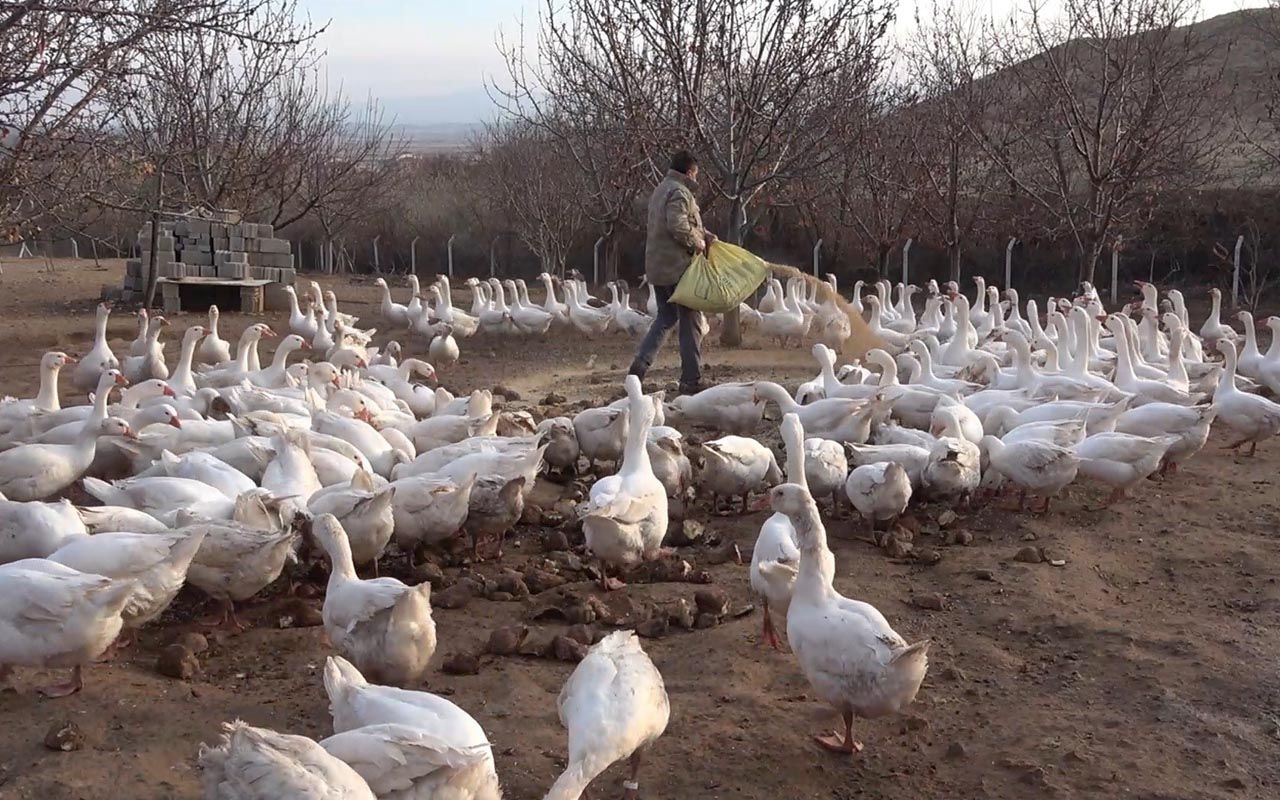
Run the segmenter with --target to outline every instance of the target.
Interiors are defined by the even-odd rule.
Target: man
[[[690,152],[682,150],[672,156],[669,171],[653,192],[648,205],[645,268],[646,279],[654,286],[657,303],[657,316],[639,347],[629,372],[643,379],[671,328],[677,325],[681,360],[680,393],[689,394],[701,391],[700,358],[700,339],[697,329],[697,311],[669,302],[676,286],[696,254],[703,252],[717,237],[704,229],[694,192],[698,173],[697,161]]]

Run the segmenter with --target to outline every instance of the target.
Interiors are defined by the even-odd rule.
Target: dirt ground
[[[829,524],[841,592],[874,603],[907,639],[932,638],[929,675],[907,716],[856,724],[867,750],[855,759],[834,757],[813,747],[809,736],[834,724],[834,713],[815,701],[790,654],[761,648],[759,610],[709,629],[673,632],[643,643],[667,681],[672,721],[641,772],[641,795],[650,798],[1222,798],[1262,798],[1280,795],[1280,547],[1279,441],[1263,446],[1256,458],[1233,457],[1216,433],[1209,447],[1169,481],[1149,483],[1137,498],[1110,511],[1093,511],[1104,492],[1077,484],[1046,518],[988,508],[962,512],[952,529],[972,534],[969,545],[949,544],[934,521],[943,508],[920,509],[917,547],[934,551],[940,560],[890,560],[847,521]],[[281,629],[278,602],[268,599],[244,610],[256,626],[243,635],[212,639],[200,673],[187,683],[160,676],[154,668],[159,646],[206,609],[194,590],[115,662],[90,668],[85,691],[67,699],[40,701],[30,688],[55,676],[20,669],[17,693],[0,694],[0,798],[198,798],[194,755],[230,719],[320,738],[332,732],[320,673],[329,648],[320,627]],[[490,735],[508,799],[540,799],[564,764],[565,735],[556,718],[555,697],[573,665],[542,658],[485,656],[478,675],[450,676],[433,670],[428,685],[471,712]],[[120,283],[119,263],[101,271],[65,264],[53,273],[9,261],[0,283],[0,392],[31,396],[40,352],[53,348],[82,353],[90,344],[93,307],[102,284]],[[444,383],[460,389],[506,384],[536,403],[551,389],[575,399],[614,394],[631,345],[620,337],[597,343],[561,334],[544,343],[491,340],[464,340],[462,363],[442,372]],[[531,602],[474,600],[463,610],[435,610],[440,642],[433,668],[452,654],[477,650],[493,628],[525,622],[544,640],[568,623],[527,619]],[[772,377],[792,386],[815,371],[806,351],[762,349],[752,340],[744,350],[708,352],[715,379]],[[705,547],[681,552],[728,594],[735,608],[751,601],[746,566],[716,561]],[[722,541],[737,543],[746,560],[765,514],[711,519],[696,513]],[[690,582],[629,586],[619,602],[689,598],[701,587]],[[373,286],[334,284],[343,308],[376,323]],[[543,530],[523,528],[501,565],[517,567],[540,558]],[[84,731],[83,749],[55,753],[41,744],[47,728],[67,720]],[[112,315],[112,344],[126,347],[134,332],[130,314]],[[603,775],[592,797],[621,796],[621,768]],[[1064,566],[1022,563],[1014,555],[1033,546]],[[676,364],[668,352],[655,375],[673,380]],[[236,335],[248,319],[224,313],[226,332]],[[570,588],[590,597],[599,591],[582,582]],[[180,314],[174,333],[196,319]]]

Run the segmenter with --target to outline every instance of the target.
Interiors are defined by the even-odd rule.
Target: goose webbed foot
[[[210,619],[203,622],[201,626],[211,629],[241,633],[248,628],[236,616],[233,601],[228,599],[221,602],[222,614],[217,620]]]
[[[77,666],[73,669],[71,678],[66,682],[55,684],[37,689],[38,694],[47,698],[56,698],[65,697],[80,691],[83,687],[82,670],[82,666]]]
[[[852,725],[853,715],[845,712],[844,717],[845,728],[843,737],[837,732],[814,736],[814,740],[822,747],[830,752],[847,755],[851,755],[862,751],[864,746],[861,742],[854,739],[852,735]]]

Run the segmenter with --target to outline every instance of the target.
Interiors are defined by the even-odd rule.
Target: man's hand
[[[699,254],[705,253],[706,248],[709,243],[704,237],[696,243],[695,248],[695,252]]]
[[[718,237],[713,233],[709,231],[704,231],[704,247],[709,247],[713,243],[718,241]]]

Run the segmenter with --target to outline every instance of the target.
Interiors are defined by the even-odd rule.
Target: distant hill
[[[430,154],[435,153],[448,153],[469,148],[473,137],[480,127],[480,123],[443,123],[422,125],[404,124],[397,122],[395,126],[398,132],[408,140],[408,148],[410,152]]]

